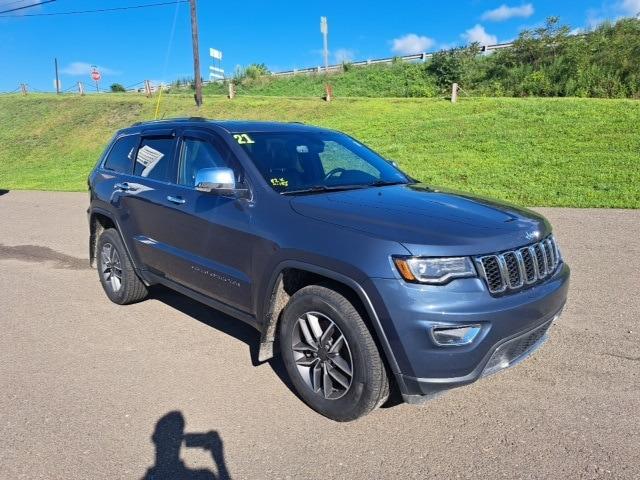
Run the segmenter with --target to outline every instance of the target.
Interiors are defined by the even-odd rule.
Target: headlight
[[[406,281],[433,284],[444,284],[455,278],[474,277],[477,275],[472,260],[468,257],[426,258],[422,257],[395,257],[393,260],[401,275]]]

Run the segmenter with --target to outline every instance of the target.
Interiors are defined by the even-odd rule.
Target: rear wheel
[[[310,407],[327,417],[337,421],[351,421],[365,415],[382,403],[389,395],[389,384],[383,361],[369,330],[362,317],[348,299],[334,290],[321,286],[314,285],[303,288],[293,295],[283,313],[280,335],[280,347],[286,368],[293,384],[299,394]]]
[[[97,266],[102,286],[109,299],[115,303],[123,305],[138,302],[145,298],[148,292],[147,288],[137,275],[125,249],[119,234],[115,229],[106,229],[100,236],[97,243]]]

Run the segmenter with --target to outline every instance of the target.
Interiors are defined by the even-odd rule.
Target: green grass
[[[163,96],[161,108],[166,117],[198,115],[213,118],[239,118],[304,122],[342,130],[360,139],[384,155],[395,160],[410,174],[430,184],[486,195],[523,205],[548,206],[640,208],[640,102],[631,100],[564,99],[464,98],[456,105],[440,99],[338,99],[330,103],[310,98],[242,97],[230,101],[223,97],[207,96],[202,110],[195,109],[191,95]],[[0,96],[0,188],[80,191],[86,189],[86,176],[114,131],[135,121],[153,118],[156,100],[127,94],[56,97],[52,95]]]
[[[325,84],[330,81],[335,97],[435,97],[439,95],[435,82],[435,77],[425,74],[423,63],[398,63],[390,65],[382,64],[365,67],[352,67],[344,71],[332,73],[327,77],[324,73],[310,74],[300,74],[289,76],[272,76],[266,75],[254,79],[246,78],[235,88],[239,95],[275,96],[292,97],[322,97],[325,93]],[[227,85],[220,83],[211,83],[204,87],[205,93],[214,94],[227,94]]]

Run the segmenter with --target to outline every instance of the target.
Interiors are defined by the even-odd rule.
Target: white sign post
[[[223,57],[222,51],[210,47],[210,56],[212,57],[213,63],[210,67],[209,81],[224,80],[224,71],[221,66],[222,57]],[[218,60],[218,64],[216,67],[216,60]]]

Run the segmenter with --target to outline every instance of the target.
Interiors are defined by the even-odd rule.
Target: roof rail
[[[204,117],[196,116],[191,117],[183,117],[165,118],[153,120],[139,121],[132,124],[132,126],[138,126],[146,124],[161,123],[175,122],[198,121],[208,121],[208,119]]]

